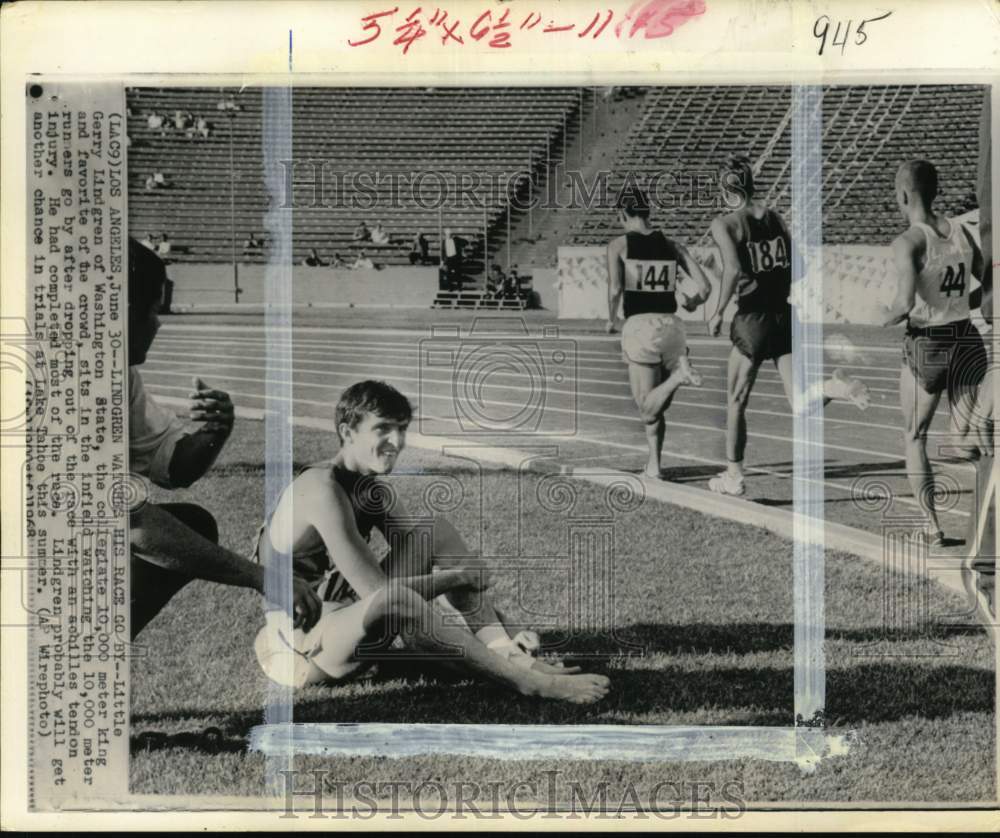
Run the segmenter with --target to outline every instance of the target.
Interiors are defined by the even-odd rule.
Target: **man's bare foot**
[[[568,675],[558,674],[556,675],[540,676],[541,682],[538,687],[537,693],[540,697],[566,701],[577,704],[587,704],[597,702],[606,696],[610,686],[610,680],[605,676],[590,674],[580,674]]]
[[[521,668],[530,670],[545,675],[561,675],[576,674],[582,671],[579,667],[566,667],[559,661],[547,662],[536,657],[511,640],[510,642],[489,647],[494,652],[509,662]]]
[[[567,667],[560,661],[549,662],[536,658],[532,658],[531,669],[541,674],[558,675],[570,675],[582,673],[582,668],[578,666]]]
[[[703,383],[703,379],[701,375],[691,364],[688,356],[685,354],[678,362],[672,374],[680,378],[682,384],[689,384],[696,387],[700,387]]]
[[[841,369],[835,369],[825,388],[831,398],[849,401],[863,412],[870,406],[870,392],[868,387],[859,379],[849,376]]]

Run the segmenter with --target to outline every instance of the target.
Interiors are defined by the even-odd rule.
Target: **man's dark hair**
[[[626,216],[640,218],[648,220],[651,212],[651,205],[648,197],[642,189],[634,185],[629,185],[620,192],[616,201],[616,208],[624,212]]]
[[[366,380],[351,385],[342,393],[335,410],[335,420],[338,436],[343,443],[343,438],[340,433],[340,425],[345,422],[351,430],[357,427],[367,414],[375,414],[381,417],[408,424],[412,418],[412,407],[406,396],[387,383],[373,380]]]
[[[167,277],[164,262],[154,253],[131,237],[128,241],[128,303],[130,312],[143,316],[156,304],[162,300],[165,285]]]
[[[910,191],[918,194],[928,207],[938,195],[938,173],[936,167],[929,161],[918,159],[905,162],[899,167],[896,177],[896,182]]]
[[[755,187],[753,166],[749,157],[745,155],[732,155],[727,157],[720,167],[719,176],[720,186],[728,192],[744,196],[748,199],[754,195]]]

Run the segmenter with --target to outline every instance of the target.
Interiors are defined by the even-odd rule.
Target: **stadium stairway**
[[[631,88],[628,95],[617,95],[607,100],[596,88],[584,100],[581,119],[573,120],[567,127],[566,149],[567,165],[560,167],[550,183],[548,177],[537,185],[540,194],[557,196],[558,200],[539,201],[556,205],[551,208],[540,207],[531,213],[521,211],[516,224],[512,225],[511,260],[513,265],[543,268],[556,266],[559,246],[568,243],[582,213],[587,212],[583,208],[558,206],[567,202],[569,175],[566,170],[577,172],[585,189],[591,189],[601,171],[610,170],[622,143],[646,106],[644,89]],[[617,223],[611,208],[595,210],[605,212]]]

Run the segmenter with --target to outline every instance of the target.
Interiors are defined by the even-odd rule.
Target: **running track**
[[[462,378],[473,401],[466,410],[466,430],[472,421],[539,424],[545,435],[481,433],[466,436],[471,444],[555,445],[560,460],[575,467],[604,466],[639,473],[645,462],[645,438],[633,406],[616,336],[560,333],[558,342],[540,340],[540,325],[528,340],[487,342],[488,348],[432,337],[429,328],[373,328],[296,325],[294,343],[276,341],[291,353],[292,367],[271,365],[271,380],[281,384],[286,371],[292,373],[293,415],[332,419],[334,405],[345,386],[364,378],[380,378],[399,388],[415,402],[423,432],[463,437],[456,415],[453,389],[456,365],[469,373]],[[824,414],[824,489],[827,519],[877,532],[886,525],[913,525],[918,512],[903,470],[898,391],[899,349],[895,346],[859,346],[860,357],[845,365],[824,356],[824,373],[844,366],[870,386],[873,403],[865,414],[842,402],[829,405]],[[237,407],[265,409],[266,359],[263,324],[234,325],[170,317],[161,330],[142,373],[150,393],[184,399],[195,374],[230,393]],[[724,462],[725,374],[729,340],[690,337],[692,361],[705,377],[703,387],[679,389],[668,412],[663,463],[667,480],[704,487]],[[762,367],[748,409],[747,500],[792,509],[792,416],[773,364]],[[945,494],[938,506],[947,537],[963,539],[973,501],[974,469],[966,464],[937,463],[936,470]],[[933,431],[947,429],[947,411],[942,403]],[[961,542],[942,552],[960,552]]]

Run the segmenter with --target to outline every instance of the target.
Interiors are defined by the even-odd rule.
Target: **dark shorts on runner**
[[[730,337],[733,344],[740,353],[753,362],[756,367],[766,360],[775,360],[792,352],[792,338],[791,315],[790,310],[776,312],[739,312],[735,315],[731,325]]]
[[[963,388],[978,387],[985,375],[988,363],[985,347],[981,335],[969,319],[936,326],[922,327],[908,327],[903,344],[903,360],[923,389],[930,394],[939,393],[946,389],[951,393]]]

